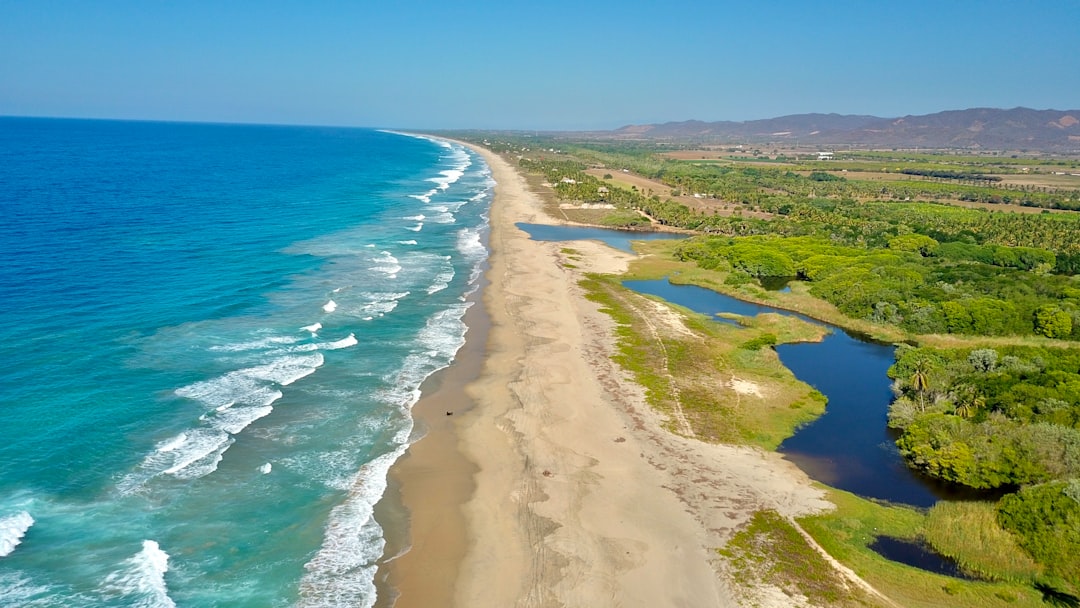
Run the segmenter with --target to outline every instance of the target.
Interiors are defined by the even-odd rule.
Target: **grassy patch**
[[[753,587],[764,583],[778,587],[790,596],[803,596],[815,604],[830,606],[869,605],[864,594],[852,591],[828,562],[810,545],[790,522],[771,509],[756,512],[746,527],[738,532],[719,553],[726,557],[740,586]]]
[[[1015,537],[998,524],[995,504],[979,502],[951,502],[941,501],[930,510],[925,525],[925,538],[936,551],[957,561],[964,570],[987,579],[1020,582],[1029,582],[1043,575],[1042,569],[1019,545]]]
[[[755,445],[773,450],[799,426],[824,413],[825,400],[818,392],[795,378],[781,363],[771,347],[750,351],[740,347],[753,340],[784,342],[818,340],[823,336],[823,328],[793,318],[770,314],[745,319],[743,328],[715,322],[705,316],[666,304],[658,304],[621,286],[620,279],[599,275],[590,275],[581,282],[591,300],[598,302],[617,324],[617,362],[634,375],[636,381],[646,389],[646,397],[651,406],[670,415],[680,411],[697,437],[707,441]],[[671,306],[675,327],[657,313],[657,306]]]
[[[1042,595],[1029,584],[1009,582],[986,582],[968,581],[934,574],[885,559],[867,547],[880,534],[911,540],[928,534],[926,514],[912,508],[878,504],[841,491],[831,490],[828,499],[838,506],[835,511],[802,518],[798,522],[827,552],[883,593],[904,606],[914,608],[946,606],[967,607],[1043,607]]]

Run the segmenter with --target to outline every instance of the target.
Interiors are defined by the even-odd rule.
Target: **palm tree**
[[[928,359],[924,358],[919,358],[914,363],[912,375],[910,379],[910,386],[917,394],[919,398],[919,405],[920,411],[925,411],[925,394],[929,387],[929,379],[930,363]]]
[[[965,385],[958,388],[954,410],[954,413],[961,418],[968,419],[972,418],[981,408],[985,406],[985,399],[973,386]]]

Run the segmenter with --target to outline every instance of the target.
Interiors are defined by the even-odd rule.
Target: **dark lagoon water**
[[[687,238],[685,234],[674,233],[630,231],[588,227],[547,225],[524,223],[519,223],[515,225],[529,234],[531,239],[539,241],[598,240],[612,247],[632,253],[631,241],[645,240],[676,239]]]
[[[878,536],[868,547],[887,559],[939,574],[967,580],[981,580],[964,573],[958,564],[953,560],[937,553],[922,542],[908,540],[885,536]]]

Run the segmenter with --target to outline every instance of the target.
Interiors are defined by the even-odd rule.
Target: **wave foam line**
[[[0,518],[0,557],[4,557],[11,554],[21,542],[26,533],[34,523],[34,520],[27,511],[23,511],[6,517]]]
[[[56,596],[55,590],[48,586],[41,586],[23,572],[14,571],[12,572],[0,572],[0,606],[9,607],[36,607],[40,606],[51,607],[58,605],[50,600],[55,600]],[[91,601],[82,601],[78,605],[92,605]],[[85,598],[77,598],[81,600]]]
[[[447,288],[455,276],[455,272],[452,266],[448,264],[437,274],[432,284],[427,289],[427,294],[431,295]]]
[[[144,540],[140,552],[123,562],[122,569],[109,575],[101,586],[103,594],[109,598],[124,599],[125,605],[139,608],[175,608],[176,604],[169,596],[164,576],[168,569],[169,555],[159,547],[158,543],[152,540]]]
[[[487,249],[482,242],[480,234],[480,228],[464,228],[458,231],[458,236],[456,245],[456,249],[465,256],[468,260],[476,262],[487,257],[488,253]]]
[[[333,300],[331,298],[328,302],[323,305],[322,310],[327,313],[331,313],[335,311],[337,307],[337,303]]]
[[[292,344],[300,339],[294,336],[268,336],[268,337],[253,341],[222,345],[214,345],[208,349],[213,352],[239,352],[253,350],[260,350],[276,346]]]
[[[285,386],[315,372],[324,362],[323,354],[316,352],[308,355],[283,357],[267,364],[231,372],[213,380],[199,382],[177,390],[176,395],[197,400],[208,406],[210,410],[200,418],[202,425],[159,443],[154,450],[144,458],[137,471],[127,474],[118,483],[118,490],[123,494],[131,493],[150,480],[161,475],[168,475],[184,480],[200,478],[215,471],[224,454],[235,441],[234,437],[255,421],[268,415],[273,411],[272,404],[284,396],[274,385]],[[327,345],[329,349],[351,347],[356,341],[355,334]]]
[[[342,606],[356,606],[367,608],[374,606],[376,599],[374,580],[378,560],[382,555],[385,545],[381,527],[373,516],[374,506],[385,492],[389,467],[405,452],[406,446],[403,440],[394,451],[383,455],[362,466],[354,478],[353,487],[347,500],[331,510],[325,530],[323,543],[314,557],[304,566],[305,571],[300,584],[299,608],[336,608]]]
[[[336,350],[350,347],[358,344],[358,340],[354,333],[350,333],[347,337],[336,341],[320,344],[319,348],[323,350]]]

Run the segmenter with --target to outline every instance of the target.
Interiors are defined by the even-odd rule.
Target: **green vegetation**
[[[1080,350],[1007,345],[996,348],[929,349],[904,346],[897,349],[897,361],[889,371],[899,395],[890,408],[889,425],[903,432],[897,443],[908,462],[930,476],[975,488],[990,488],[1027,484],[1080,477]]]
[[[701,236],[686,240],[674,253],[682,260],[692,260],[705,269],[736,271],[750,277],[795,276],[810,283],[810,293],[835,305],[846,317],[893,325],[915,334],[948,333],[979,335],[1039,335],[1067,339],[1080,339],[1080,291],[1072,278],[1046,274],[1056,261],[1052,253],[1037,248],[952,244],[940,244],[928,236],[909,234],[891,238],[881,247],[839,245],[820,237],[727,237]]]
[[[787,316],[769,315],[741,319],[741,327],[712,322],[707,317],[687,311],[666,322],[650,300],[621,286],[620,279],[602,275],[590,275],[581,282],[590,299],[599,303],[617,324],[617,362],[634,375],[636,381],[646,389],[646,398],[653,407],[671,416],[671,429],[677,432],[687,432],[676,423],[681,415],[695,437],[711,441],[754,445],[773,450],[800,425],[812,420],[824,412],[825,399],[819,392],[799,381],[781,364],[775,352],[762,346],[769,344],[822,339],[823,328]],[[739,394],[726,381],[734,376],[760,387],[761,395]]]
[[[925,514],[909,507],[884,505],[865,500],[845,492],[830,490],[828,499],[837,506],[837,510],[798,519],[798,523],[831,555],[852,569],[877,589],[901,605],[913,608],[945,606],[1012,607],[1043,606],[1042,595],[1033,586],[1032,576],[1041,576],[1041,569],[1030,560],[1010,535],[994,523],[992,513],[988,523],[983,514],[969,513],[969,503],[960,503],[950,512]],[[970,573],[987,577],[990,581],[970,581],[935,574],[884,559],[868,547],[878,535],[912,540],[925,539],[937,550],[955,559]],[[959,538],[945,537],[939,529],[944,525],[956,525]],[[982,527],[984,523],[993,524],[988,528]]]
[[[959,502],[939,501],[927,514],[921,533],[935,551],[956,561],[964,571],[986,580],[1025,583],[1040,579],[1044,570],[1019,545],[1016,536],[1003,528],[997,521],[997,508],[993,503],[969,501]]]
[[[806,541],[794,525],[775,511],[767,510],[756,512],[750,522],[733,537],[719,553],[727,558],[736,575],[736,580],[743,586],[752,588],[764,584],[774,585],[790,596],[803,596],[813,603],[830,606],[867,605],[866,598],[849,590],[834,568]]]
[[[1022,546],[1060,580],[1053,581],[1068,593],[1075,594],[1080,590],[1080,562],[1077,558],[1080,553],[1080,481],[1074,479],[1068,482],[1056,482],[1025,488],[1015,494],[1004,497],[998,506],[999,520],[1004,527],[1017,535]]]

